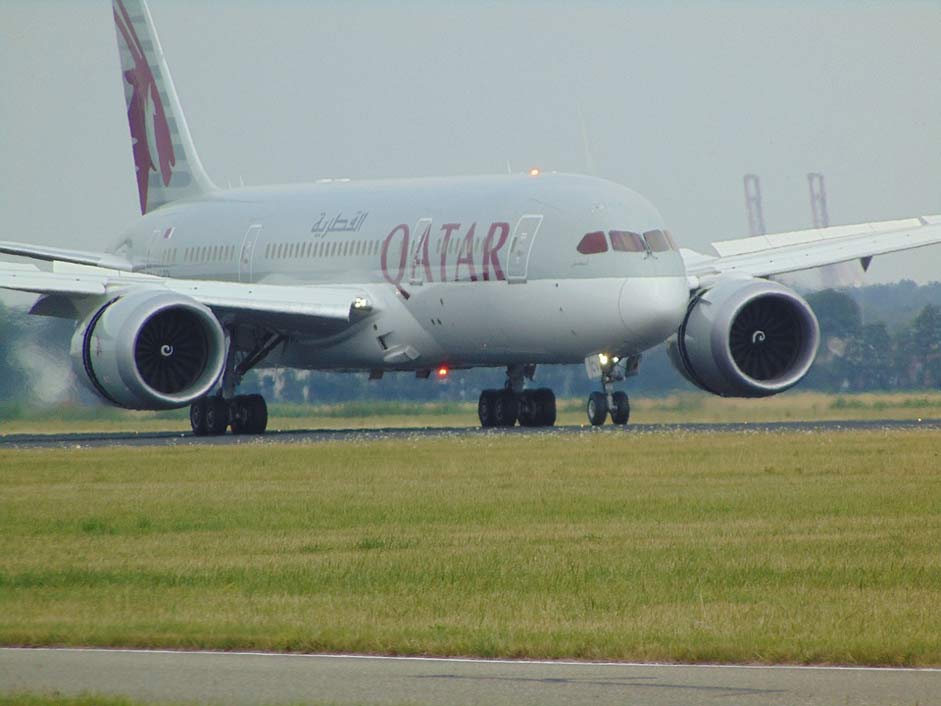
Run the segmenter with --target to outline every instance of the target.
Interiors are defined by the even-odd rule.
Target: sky
[[[638,190],[656,205],[682,246],[707,250],[708,242],[748,235],[742,176],[753,172],[761,177],[766,225],[771,233],[812,226],[806,173],[821,172],[826,177],[831,225],[941,213],[941,2],[772,2],[454,1],[149,0],[152,13],[200,156],[217,185],[305,182],[325,177],[374,178],[459,175],[540,169],[595,174]],[[139,215],[110,0],[0,0],[0,239],[91,249],[103,248]],[[940,280],[941,248],[876,259],[865,281]]]

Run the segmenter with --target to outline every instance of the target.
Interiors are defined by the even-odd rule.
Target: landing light
[[[609,357],[605,354],[599,354],[599,361],[602,366],[608,365],[609,361]]]
[[[529,175],[533,177],[539,176],[541,174],[541,170],[536,167],[534,167],[529,170]]]

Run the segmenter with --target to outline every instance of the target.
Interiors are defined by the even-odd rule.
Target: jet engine
[[[700,388],[720,396],[733,397],[763,397],[779,393],[793,386],[803,378],[814,361],[819,341],[819,326],[815,315],[804,299],[783,285],[762,279],[739,279],[726,281],[695,296],[691,301],[684,321],[668,348],[672,362],[685,377]]]
[[[124,408],[156,410],[182,407],[207,394],[223,373],[226,355],[225,335],[219,322],[207,307],[187,297],[166,291],[144,290],[114,299],[97,310],[78,326],[71,343],[72,364],[80,378],[107,401]]]

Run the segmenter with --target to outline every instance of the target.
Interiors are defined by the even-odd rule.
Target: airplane
[[[102,253],[0,241],[0,252],[45,263],[0,262],[0,287],[40,295],[29,313],[77,321],[69,352],[76,375],[104,401],[127,409],[154,410],[188,407],[195,435],[264,434],[269,416],[263,396],[236,394],[245,374],[259,366],[369,373],[375,380],[388,371],[412,371],[421,378],[437,370],[504,367],[505,387],[480,392],[478,414],[482,427],[546,427],[556,424],[556,400],[552,390],[533,386],[538,365],[582,363],[598,385],[585,407],[591,425],[629,423],[629,397],[615,385],[638,372],[643,353],[664,342],[677,370],[700,389],[722,396],[765,397],[791,388],[805,376],[814,360],[820,337],[818,321],[805,299],[773,276],[856,260],[866,269],[873,256],[941,243],[941,215],[776,234],[713,243],[714,256],[679,248],[655,207],[639,193],[598,177],[553,173],[370,181],[324,180],[311,184],[222,190],[212,183],[200,161],[145,0],[112,0],[142,217]]]

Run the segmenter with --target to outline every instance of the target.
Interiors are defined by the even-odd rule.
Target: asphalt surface
[[[217,437],[196,437],[188,431],[140,433],[19,434],[0,434],[0,448],[44,448],[170,446],[191,445],[232,445],[266,443],[314,443],[335,440],[357,440],[402,439],[467,436],[522,435],[549,435],[562,433],[615,434],[669,433],[684,432],[793,432],[926,429],[941,430],[941,419],[895,420],[735,423],[633,424],[623,427],[608,425],[595,428],[588,426],[563,426],[544,429],[520,428],[486,430],[474,427],[348,429],[270,430],[262,436],[235,436],[230,433]]]
[[[761,706],[866,706],[913,704],[924,706],[941,704],[941,670],[659,665],[430,659],[236,653],[0,648],[0,693],[31,692],[70,695],[89,693],[125,697],[146,701],[234,704],[298,704],[311,702],[337,704],[413,704],[420,706],[480,705],[549,706],[559,704],[704,706],[709,704]]]

